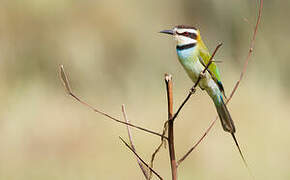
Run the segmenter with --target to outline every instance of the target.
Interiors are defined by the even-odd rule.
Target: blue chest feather
[[[197,52],[198,54],[196,47],[190,47],[192,48],[181,49],[177,49],[177,52],[178,58],[180,62],[186,71],[189,76],[193,81],[194,83],[197,79],[197,78],[202,70],[203,68],[203,67],[200,63],[198,59]]]
[[[177,54],[180,59],[187,59],[193,56],[194,56],[196,49],[196,47],[192,47],[192,48],[183,49],[179,50],[181,49],[177,49]]]

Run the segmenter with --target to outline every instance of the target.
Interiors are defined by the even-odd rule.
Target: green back
[[[211,56],[208,50],[201,39],[200,38],[199,49],[199,57],[200,55],[199,59],[203,65],[204,63],[205,67],[209,62]],[[215,80],[217,84],[218,83],[220,82],[221,83],[221,79],[219,70],[216,63],[214,62],[212,62],[208,69],[211,74],[212,75],[214,80]],[[219,82],[217,82],[218,80]]]

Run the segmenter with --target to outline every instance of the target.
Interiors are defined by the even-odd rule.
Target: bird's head
[[[196,28],[191,26],[179,25],[177,27],[176,25],[173,29],[169,30],[164,30],[159,32],[162,33],[168,34],[173,36],[177,42],[177,46],[183,46],[191,44],[195,44],[198,42],[199,34],[199,30]]]

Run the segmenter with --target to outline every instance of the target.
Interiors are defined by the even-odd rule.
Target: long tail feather
[[[235,126],[228,110],[223,100],[223,99],[222,95],[218,96],[217,96],[214,98],[213,99],[215,103],[218,114],[221,121],[222,126],[224,130],[225,131],[231,133],[233,139],[237,148],[242,159],[244,164],[248,170],[249,173],[252,177],[254,180],[254,177],[243,154],[234,133],[236,132]]]
[[[216,106],[217,111],[224,131],[232,133],[235,133],[235,127],[234,123],[226,106],[223,100],[223,99],[222,95],[215,97],[214,102]]]
[[[243,162],[252,178],[253,179],[255,179],[253,174],[250,168],[249,167],[247,162],[243,154],[236,138],[234,133],[231,133],[233,139],[237,148],[238,148],[239,153],[243,161]]]
[[[242,158],[244,163],[247,168],[249,168],[247,163],[242,152],[237,140],[234,133],[231,133],[231,134],[236,145],[240,154],[241,158]]]

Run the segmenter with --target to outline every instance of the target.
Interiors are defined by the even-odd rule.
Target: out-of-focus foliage
[[[126,104],[128,115],[132,122],[160,132],[166,116],[166,100],[163,75],[166,72],[173,74],[175,105],[179,104],[192,84],[183,71],[176,58],[175,43],[172,39],[156,32],[180,24],[188,24],[200,28],[203,38],[211,51],[221,40],[224,44],[215,59],[223,61],[219,66],[228,94],[238,77],[247,53],[257,13],[257,2],[250,0],[225,1],[205,0],[156,1],[116,0],[79,1],[69,0],[1,0],[0,5],[0,141],[0,179],[143,179],[133,156],[118,139],[119,135],[126,137],[126,130],[124,126],[107,121],[104,117],[95,114],[66,96],[59,80],[57,72],[59,64],[63,64],[70,77],[73,90],[99,108],[121,118],[121,104]],[[265,1],[262,20],[257,37],[256,47],[244,80],[229,106],[237,127],[237,136],[256,179],[290,179],[289,164],[290,153],[289,132],[290,81],[288,77],[290,67],[288,39],[289,33],[290,1]],[[221,126],[217,123],[206,139],[183,165],[179,169],[180,179],[248,179],[249,175],[244,167],[230,136],[223,132]],[[199,91],[186,106],[176,122],[176,136],[177,156],[179,157],[199,138],[216,114],[214,107],[205,93]],[[148,162],[151,153],[159,142],[158,138],[139,131],[133,131],[137,150]],[[162,150],[156,161],[156,169],[166,179],[170,178],[167,150]]]

